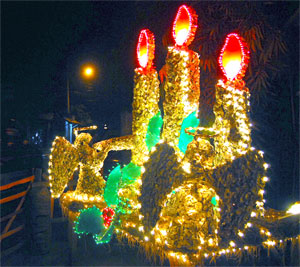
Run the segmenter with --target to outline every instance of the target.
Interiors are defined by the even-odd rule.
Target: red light
[[[188,46],[193,40],[196,32],[197,26],[197,15],[195,11],[192,8],[185,5],[183,5],[179,7],[176,17],[173,24],[173,37],[177,46]]]
[[[153,65],[154,54],[155,48],[155,42],[154,35],[150,30],[146,29],[142,30],[141,29],[137,46],[137,56],[138,62],[141,68],[145,69],[143,70],[150,69]]]
[[[112,209],[108,207],[107,207],[105,208],[104,208],[102,212],[102,216],[104,220],[104,225],[107,229],[109,227],[112,221],[115,214],[115,211]]]
[[[230,33],[226,38],[225,43],[221,51],[219,59],[219,64],[223,73],[228,80],[242,79],[245,74],[247,67],[249,56],[249,52],[245,43],[244,43],[239,35],[235,33]]]

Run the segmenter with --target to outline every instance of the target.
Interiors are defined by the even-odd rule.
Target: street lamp
[[[97,70],[96,65],[88,63],[90,64],[85,64],[81,66],[81,68],[80,75],[83,80],[91,82],[93,80],[97,77]],[[66,118],[66,138],[67,136],[69,140],[72,144],[72,130],[74,122],[76,124],[79,122],[76,122],[74,117],[72,118]],[[67,112],[69,117],[71,117],[70,102],[70,83],[69,76],[67,76]]]
[[[81,75],[83,79],[88,80],[94,80],[96,78],[97,74],[97,69],[95,65],[88,63],[90,64],[84,64],[81,68]]]
[[[81,66],[81,68],[80,75],[82,79],[89,81],[91,81],[95,79],[97,75],[97,70],[96,66],[90,63],[89,64],[85,64]],[[67,109],[69,115],[70,113],[70,87],[69,76],[67,79]]]
[[[86,78],[88,78],[92,77],[94,73],[94,69],[91,67],[86,67],[84,70],[84,74]]]

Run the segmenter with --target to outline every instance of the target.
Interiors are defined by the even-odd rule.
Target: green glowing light
[[[186,152],[188,144],[192,141],[194,137],[191,135],[187,135],[189,134],[185,133],[185,129],[191,127],[197,127],[199,124],[199,120],[197,117],[196,111],[189,115],[184,119],[182,124],[181,129],[178,147],[184,153]],[[193,132],[192,130],[191,132]]]
[[[98,244],[104,244],[109,243],[113,235],[114,226],[112,223],[111,225],[103,234],[103,232],[97,235],[94,235],[93,237],[97,245]]]
[[[214,196],[213,198],[212,196],[211,202],[214,206],[218,206],[218,201],[216,196]]]
[[[150,119],[148,126],[146,137],[145,141],[149,151],[151,151],[152,146],[153,147],[159,142],[160,138],[160,134],[163,123],[163,120],[159,111],[157,114]]]
[[[130,162],[129,164],[125,166],[122,170],[122,184],[125,185],[133,183],[141,174],[141,167],[137,165],[133,164],[135,163]]]
[[[74,229],[76,233],[80,235],[83,234],[87,234],[91,233],[92,234],[96,234],[100,233],[102,229],[104,229],[102,214],[100,210],[97,207],[93,206],[92,208],[84,209],[85,210],[80,210],[80,214],[75,222],[75,226]]]
[[[111,171],[109,175],[107,180],[106,185],[104,192],[104,198],[108,206],[110,207],[113,205],[118,205],[119,200],[118,195],[119,185],[122,175],[121,168],[119,164],[118,166]]]

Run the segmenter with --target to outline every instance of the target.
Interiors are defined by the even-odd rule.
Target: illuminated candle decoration
[[[166,80],[164,84],[165,98],[163,105],[164,111],[164,120],[162,138],[169,143],[172,143],[176,146],[178,146],[180,137],[181,127],[183,124],[183,120],[187,118],[192,113],[197,111],[198,109],[200,94],[200,79],[199,56],[196,52],[189,50],[187,46],[192,42],[197,28],[197,16],[193,9],[183,4],[178,11],[173,26],[173,35],[176,43],[175,47],[169,47],[166,62],[168,69]]]
[[[137,47],[137,56],[138,62],[141,68],[145,70],[149,69],[153,67],[153,63],[155,48],[155,42],[154,35],[151,31],[147,29],[143,29],[140,33],[138,42]]]
[[[134,96],[132,105],[133,109],[132,133],[134,139],[135,147],[132,151],[132,163],[141,166],[145,161],[149,152],[146,143],[147,127],[150,121],[159,111],[158,103],[159,99],[159,84],[158,75],[153,65],[155,46],[154,35],[149,29],[143,29],[140,33],[137,46],[137,55],[139,67],[135,69],[134,84]]]
[[[173,24],[173,35],[176,45],[180,47],[183,46],[189,46],[193,40],[196,32],[197,26],[197,15],[195,11],[190,7],[185,5],[183,5],[179,7],[176,17]]]
[[[222,133],[215,138],[215,145],[216,157],[213,159],[216,165],[224,163],[235,159],[235,157],[246,154],[251,146],[251,132],[249,116],[250,104],[250,94],[249,89],[245,87],[245,83],[242,79],[245,74],[249,58],[249,52],[246,45],[237,33],[232,33],[226,36],[225,43],[221,51],[219,59],[219,64],[224,75],[225,76],[223,80],[219,80],[216,86],[216,102],[214,106],[214,112],[216,117],[214,126],[215,130]]]
[[[249,53],[249,49],[248,51],[246,44],[242,40],[240,36],[236,33],[232,33],[226,36],[225,43],[221,51],[219,59],[219,64],[223,73],[227,80],[232,80],[236,79],[239,80],[243,78],[248,65]]]
[[[121,227],[124,228],[127,222],[132,217],[128,215],[132,213],[138,214],[138,210],[141,205],[138,198],[141,182],[140,176],[142,167],[149,157],[149,151],[146,140],[149,132],[148,130],[150,122],[160,117],[160,112],[158,104],[159,100],[159,85],[158,74],[153,65],[155,44],[154,39],[154,35],[147,29],[141,31],[137,46],[137,53],[139,66],[135,69],[134,82],[134,87],[132,107],[132,133],[134,146],[131,151],[131,162],[122,169],[122,183],[127,183],[122,189],[117,192],[120,199],[120,203],[127,203],[125,208],[126,212],[120,216],[121,223]]]
[[[195,266],[203,263],[204,258],[216,258],[225,254],[243,255],[242,251],[252,253],[259,247],[247,244],[247,230],[255,228],[251,233],[261,233],[264,246],[268,248],[279,245],[284,240],[276,240],[276,228],[272,226],[272,231],[265,226],[270,224],[281,216],[296,216],[299,212],[300,203],[296,203],[285,213],[264,210],[264,185],[270,179],[266,178],[268,165],[263,158],[263,152],[251,147],[251,127],[249,115],[250,107],[250,93],[243,80],[249,57],[249,53],[240,36],[235,33],[228,34],[219,58],[219,63],[224,75],[224,79],[219,80],[216,86],[216,98],[214,109],[215,120],[211,128],[200,127],[197,115],[199,109],[200,83],[199,55],[188,48],[194,38],[197,26],[197,16],[192,8],[182,4],[179,9],[173,24],[174,47],[168,47],[168,54],[166,60],[166,80],[163,85],[164,89],[163,110],[159,109],[160,92],[158,75],[153,64],[155,44],[153,34],[146,28],[140,32],[136,49],[138,66],[135,70],[132,109],[132,135],[103,140],[91,146],[92,135],[79,132],[98,128],[94,126],[73,129],[76,137],[73,145],[62,137],[57,137],[53,143],[49,160],[49,184],[52,198],[60,198],[60,203],[64,214],[75,223],[74,231],[79,235],[92,234],[96,244],[108,243],[115,232],[118,240],[127,239],[129,244],[138,244],[145,249],[146,255],[158,255],[163,260],[168,258],[171,265]],[[119,165],[110,171],[106,181],[100,173],[108,153],[113,150],[131,150],[131,162],[125,166]],[[75,191],[64,192],[73,173],[79,168],[79,177]],[[263,224],[264,219],[268,220],[268,224]]]

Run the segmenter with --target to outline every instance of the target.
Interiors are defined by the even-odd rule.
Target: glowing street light
[[[95,64],[87,63],[89,64],[85,64],[81,65],[80,70],[80,78],[85,81],[86,84],[88,84],[97,78],[97,71],[98,69]],[[67,118],[66,121],[66,136],[68,140],[72,143],[72,132],[74,122],[76,123],[74,116],[73,118]],[[67,75],[67,112],[69,117],[71,116],[70,94],[70,84],[69,75]],[[89,89],[88,86],[87,89]]]
[[[92,76],[94,72],[94,71],[91,67],[87,67],[84,72],[85,76],[88,77]]]
[[[95,66],[91,64],[86,64],[81,67],[81,74],[82,78],[90,80],[95,79],[97,75],[95,74],[97,74],[97,70]]]
[[[89,64],[85,64],[80,67],[80,74],[81,78],[87,81],[91,81],[96,79],[97,75],[97,68],[94,64],[88,63]],[[67,109],[69,115],[70,113],[70,86],[69,77],[67,77]]]

